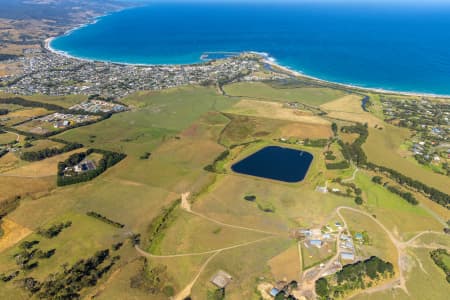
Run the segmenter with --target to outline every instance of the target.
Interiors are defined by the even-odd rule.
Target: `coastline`
[[[336,82],[323,79],[302,73],[276,63],[273,59],[266,58],[261,61],[267,64],[291,74],[295,77],[301,77],[317,81],[324,83],[331,84],[343,87],[360,90],[366,92],[372,92],[384,94],[391,94],[407,96],[425,97],[438,98],[450,98],[450,94],[443,94],[423,93],[417,92],[401,91],[391,90],[380,88],[372,88],[355,85]],[[261,53],[253,52],[257,54]]]
[[[275,58],[271,57],[268,53],[252,51],[242,51],[241,54],[248,53],[260,56],[262,62],[289,74],[295,77],[305,78],[323,83],[329,84],[351,89],[358,90],[362,92],[373,92],[383,94],[391,94],[403,96],[421,97],[440,98],[450,98],[450,94],[440,94],[417,92],[392,90],[380,88],[374,88],[361,86],[354,84],[349,84],[332,81],[309,75],[303,73],[290,68],[277,63]],[[157,64],[135,63],[130,63],[118,62],[106,60],[92,59],[75,56],[63,51],[54,49],[50,44],[57,38],[68,35],[77,30],[96,23],[102,18],[121,11],[133,8],[126,8],[121,10],[116,11],[103,15],[95,17],[92,21],[78,25],[73,28],[68,30],[63,34],[59,36],[47,38],[44,42],[44,46],[46,50],[57,55],[60,55],[72,59],[87,62],[99,62],[125,66],[144,67],[152,67],[163,66],[167,67],[186,66],[193,66],[205,64],[207,62],[200,60],[199,62],[184,64]]]

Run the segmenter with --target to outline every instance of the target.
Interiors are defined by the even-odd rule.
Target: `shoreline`
[[[391,94],[405,96],[421,97],[440,98],[450,98],[450,94],[440,94],[420,92],[401,91],[378,88],[365,87],[353,84],[340,83],[305,74],[300,71],[295,70],[277,63],[275,58],[271,57],[268,53],[253,51],[242,51],[241,54],[249,53],[257,55],[261,57],[261,62],[269,65],[272,67],[277,68],[295,77],[305,78],[328,84],[336,85],[341,87],[358,90],[364,92],[373,92],[383,94]],[[52,53],[76,60],[81,61],[94,63],[98,62],[125,66],[144,67],[171,67],[192,66],[196,66],[205,64],[205,61],[200,61],[195,63],[179,64],[157,64],[135,63],[130,63],[118,62],[107,60],[92,59],[75,56],[63,51],[54,49],[50,44],[56,39],[68,35],[77,30],[96,23],[102,18],[121,11],[133,8],[126,8],[124,9],[108,13],[107,14],[95,17],[93,21],[78,25],[73,28],[68,30],[62,35],[45,39],[44,44],[44,48],[48,51]]]

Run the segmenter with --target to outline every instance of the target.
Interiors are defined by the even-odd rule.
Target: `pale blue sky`
[[[154,0],[148,2],[208,2],[212,3],[219,2],[242,2],[263,3],[261,2],[270,3],[278,3],[282,2],[299,3],[352,3],[361,3],[359,4],[368,3],[376,3],[399,4],[422,4],[426,5],[432,3],[437,3],[450,4],[450,0]]]

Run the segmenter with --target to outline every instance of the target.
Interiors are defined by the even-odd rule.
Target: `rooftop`
[[[225,288],[232,280],[232,276],[225,272],[221,270],[219,270],[211,279],[211,283],[212,283],[219,288]]]

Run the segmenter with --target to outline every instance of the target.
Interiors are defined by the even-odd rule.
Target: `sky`
[[[295,3],[352,3],[356,4],[373,3],[399,4],[420,4],[427,5],[433,3],[450,4],[450,0],[154,0],[151,2],[208,2],[212,3],[223,2],[236,2],[259,3],[278,3],[282,2]]]

